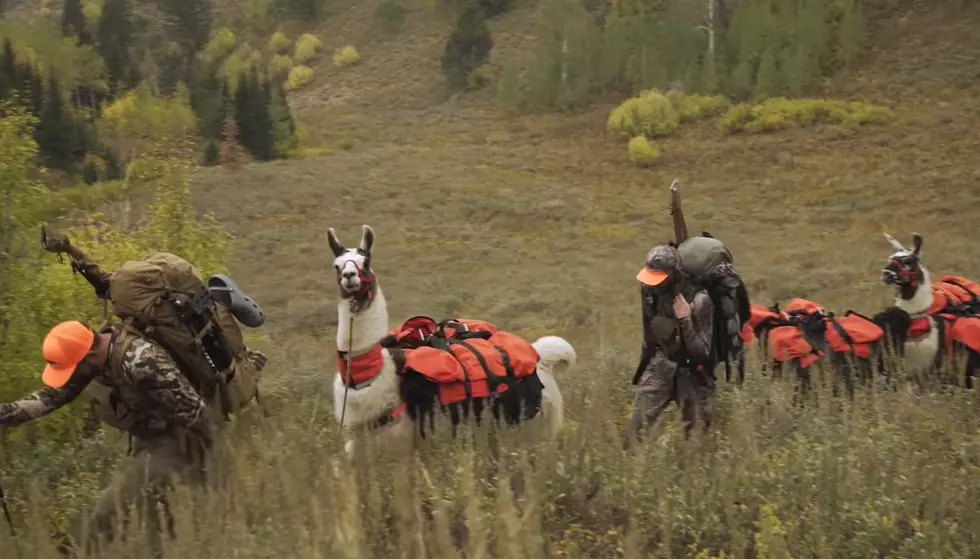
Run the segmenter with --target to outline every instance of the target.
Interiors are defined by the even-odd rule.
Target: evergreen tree
[[[62,34],[71,37],[76,37],[84,30],[85,22],[83,8],[81,0],[64,0],[63,7],[61,25]]]
[[[475,68],[486,63],[488,59],[494,43],[488,27],[483,9],[475,4],[468,4],[461,13],[455,28],[448,38],[441,61],[442,69],[451,88],[456,89],[462,89],[467,86],[469,73]]]
[[[49,79],[47,89],[44,96],[44,101],[35,135],[38,146],[47,166],[65,171],[70,173],[73,168],[79,144],[77,124],[72,120],[72,116],[62,97],[59,80],[53,75]]]
[[[181,44],[188,53],[195,53],[205,46],[209,39],[214,18],[211,0],[158,0],[159,7],[167,16],[168,35],[175,41]]]
[[[104,0],[102,10],[97,29],[97,51],[105,62],[110,90],[117,95],[121,92],[135,85],[139,81],[135,63],[132,57],[131,50],[134,44],[132,11],[129,0]]]
[[[274,79],[267,82],[270,115],[272,122],[276,157],[285,157],[290,149],[294,147],[296,143],[294,119],[290,110],[282,80]]]
[[[269,110],[269,100],[267,94],[267,90],[259,79],[258,70],[253,66],[246,77],[241,77],[235,95],[236,122],[239,142],[256,160],[265,161],[273,159],[275,154],[275,145],[273,124]]]

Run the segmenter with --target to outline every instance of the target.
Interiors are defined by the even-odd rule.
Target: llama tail
[[[557,336],[543,336],[532,343],[532,345],[538,353],[540,358],[540,366],[544,366],[550,370],[555,374],[574,365],[577,359],[576,352],[569,342],[562,338]]]

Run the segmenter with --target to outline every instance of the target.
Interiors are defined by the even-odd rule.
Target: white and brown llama
[[[402,399],[403,369],[405,365],[405,353],[402,349],[383,347],[381,342],[389,333],[388,315],[385,298],[372,266],[372,251],[376,237],[371,226],[364,225],[359,248],[347,249],[340,243],[333,228],[328,229],[327,240],[335,258],[333,262],[339,288],[337,341],[339,370],[333,384],[334,415],[345,431],[345,449],[350,456],[353,451],[352,430],[363,430],[386,441],[385,445],[399,441],[413,445],[417,431]],[[563,399],[555,378],[558,373],[576,362],[576,352],[567,341],[557,336],[543,336],[531,344],[539,356],[536,373],[541,382],[541,411],[535,421],[544,421],[547,434],[554,435],[560,427],[563,419]],[[346,365],[350,358],[349,386],[344,387],[348,376]]]
[[[980,306],[977,296],[978,287],[964,278],[945,276],[935,283],[921,261],[922,236],[914,232],[912,246],[909,250],[886,232],[885,237],[894,249],[882,271],[881,281],[896,288],[897,296],[893,307],[877,314],[874,320],[894,333],[901,333],[902,345],[899,352],[904,358],[904,372],[916,375],[939,373],[948,359],[955,370],[959,368],[957,364],[965,353],[965,386],[971,389],[973,378],[980,368],[980,320],[977,316]]]

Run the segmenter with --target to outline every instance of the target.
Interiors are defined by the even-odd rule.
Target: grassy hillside
[[[980,72],[980,13],[975,6],[955,9],[924,2],[894,3],[869,21],[867,44],[853,73],[824,82],[826,96],[870,101],[892,107],[894,120],[861,128],[833,127],[722,136],[715,120],[692,124],[663,142],[664,159],[652,170],[631,167],[624,146],[606,134],[606,117],[623,98],[610,98],[582,112],[511,116],[497,107],[491,90],[451,96],[442,84],[438,58],[455,19],[454,12],[412,0],[401,32],[378,34],[375,0],[337,1],[318,34],[327,52],[351,43],[359,50],[360,63],[340,70],[324,56],[313,83],[291,95],[292,109],[324,155],[200,171],[193,181],[197,199],[237,236],[230,271],[267,312],[267,341],[257,346],[270,357],[268,383],[278,412],[267,421],[243,421],[232,440],[248,443],[221,462],[227,476],[214,493],[176,499],[178,538],[167,557],[869,557],[977,557],[980,517],[980,424],[976,394],[861,393],[853,407],[822,394],[818,403],[801,410],[790,405],[791,388],[762,377],[755,362],[741,391],[720,381],[715,438],[683,445],[676,409],[664,416],[662,438],[635,453],[619,447],[632,400],[628,384],[640,349],[637,272],[649,247],[671,237],[666,186],[679,177],[690,228],[709,231],[728,242],[755,301],[764,304],[805,296],[834,309],[873,312],[890,302],[891,293],[877,279],[889,251],[882,230],[908,242],[912,230],[924,235],[923,262],[936,274],[980,275],[975,225],[980,219]],[[529,338],[554,333],[574,343],[581,363],[560,380],[569,424],[561,439],[535,448],[504,440],[513,451],[494,461],[481,440],[406,457],[374,447],[363,463],[344,465],[329,400],[336,359],[336,285],[324,231],[331,226],[350,245],[366,222],[378,233],[373,264],[388,298],[391,325],[417,314],[482,318]],[[493,23],[495,67],[528,51],[532,5],[524,3]],[[43,527],[35,520],[35,538],[19,542],[20,557],[45,557]],[[137,557],[141,539],[121,545],[112,556]],[[47,502],[35,496],[33,512]]]

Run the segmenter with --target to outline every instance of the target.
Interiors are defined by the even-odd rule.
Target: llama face
[[[893,285],[899,290],[902,297],[909,300],[924,280],[923,272],[920,260],[920,255],[923,239],[919,234],[913,234],[913,246],[911,250],[905,248],[896,240],[887,234],[884,234],[895,250],[890,256],[886,265],[882,270],[881,281],[887,285]]]
[[[327,239],[335,258],[333,263],[337,276],[337,281],[343,297],[347,298],[369,292],[374,284],[374,276],[371,266],[371,252],[374,242],[374,232],[368,225],[364,225],[361,242],[359,248],[349,249],[345,248],[338,240],[333,228],[328,229]]]

